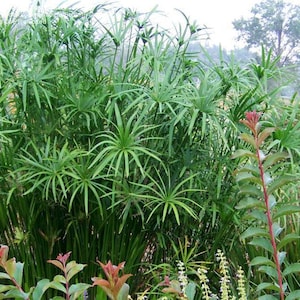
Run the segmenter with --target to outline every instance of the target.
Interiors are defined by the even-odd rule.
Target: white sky
[[[232,25],[232,20],[248,16],[251,8],[257,3],[261,2],[261,0],[114,0],[105,2],[113,2],[117,8],[119,3],[123,6],[137,10],[139,12],[148,12],[157,5],[159,10],[167,15],[161,20],[164,26],[173,26],[172,23],[177,24],[184,18],[174,9],[176,8],[181,10],[189,17],[191,22],[195,21],[200,26],[205,25],[211,29],[210,32],[211,44],[221,45],[225,48],[230,49],[234,49],[237,45],[235,39],[236,33]],[[0,0],[0,14],[5,15],[11,7],[15,7],[20,11],[30,11],[32,4],[39,0]],[[67,6],[74,3],[78,3],[77,6],[82,8],[85,7],[91,8],[100,3],[104,3],[106,0],[65,0],[63,5]],[[46,9],[56,7],[64,0],[40,0]],[[300,0],[290,0],[289,2],[300,5]]]

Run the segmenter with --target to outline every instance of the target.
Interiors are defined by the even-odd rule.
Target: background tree
[[[281,56],[280,63],[282,66],[299,59],[300,39],[300,6],[285,2],[282,0],[265,0],[255,5],[251,10],[251,17],[248,19],[243,18],[233,21],[233,26],[239,33],[238,40],[245,42],[249,48],[254,48],[258,47],[262,44],[266,47],[273,50],[273,54],[276,56]]]

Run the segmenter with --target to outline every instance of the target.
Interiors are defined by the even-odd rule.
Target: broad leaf
[[[247,185],[241,185],[240,188],[239,194],[243,194],[247,195],[254,196],[257,198],[260,198],[262,195],[262,191],[255,186],[253,185],[245,184]],[[263,202],[256,199],[255,199],[258,204],[260,203],[260,205],[264,206]],[[254,201],[254,199],[250,199],[253,201]]]
[[[59,282],[53,281],[51,283],[50,281],[49,287],[54,289],[57,290],[62,291],[60,292],[66,293],[66,289],[64,285]]]
[[[185,293],[188,299],[189,300],[193,300],[195,299],[196,289],[196,284],[193,282],[189,282],[185,289]]]
[[[242,200],[236,205],[236,209],[244,209],[261,208],[265,209],[265,206],[263,202],[253,198],[247,197]]]
[[[250,220],[252,218],[256,220],[265,224],[267,224],[267,218],[265,212],[261,211],[256,209],[257,210],[254,210],[248,214],[246,214],[246,218],[247,220],[247,216]]]
[[[268,275],[276,280],[278,280],[278,276],[277,271],[275,267],[267,266],[262,266],[257,269],[259,270],[257,271],[262,272]]]
[[[255,140],[253,136],[246,133],[242,133],[240,136],[241,139],[250,144],[255,148],[256,148],[256,144]]]
[[[269,237],[269,234],[266,229],[254,227],[249,227],[248,229],[241,234],[241,239],[246,239],[251,237],[255,237],[262,236]]]
[[[266,290],[270,290],[279,291],[279,287],[273,283],[262,282],[264,283],[260,283],[257,287],[256,290],[259,291]]]
[[[242,157],[256,157],[256,155],[252,152],[248,150],[243,149],[239,149],[237,150],[232,154],[231,158],[234,159]]]
[[[68,267],[67,281],[70,281],[72,277],[78,273],[78,272],[82,271],[85,266],[87,265],[83,264],[80,264],[76,263],[73,265],[72,263],[72,267],[68,268],[69,263],[68,262],[67,269]]]
[[[240,171],[242,172],[238,172],[236,176],[236,181],[238,182],[242,181],[253,182],[257,184],[261,184],[261,182],[260,178],[259,178],[255,176],[253,176],[253,174],[249,172],[245,171]]]
[[[66,280],[64,276],[62,275],[56,275],[53,280],[53,282],[58,282],[64,284],[66,283]]]
[[[262,248],[266,250],[271,253],[273,253],[273,248],[271,244],[270,240],[262,237],[256,237],[258,238],[253,238],[249,243],[249,244],[257,247],[257,246]]]
[[[24,263],[18,262],[17,261],[15,270],[14,275],[14,277],[17,283],[21,286],[22,286],[23,271]]]
[[[9,276],[14,277],[16,268],[16,262],[15,258],[12,258],[6,261],[6,271]]]
[[[78,284],[73,284],[71,285],[69,290],[69,294],[72,295],[71,299],[75,299],[77,298],[83,293],[91,287],[91,285],[83,283],[76,283]]]
[[[120,290],[118,294],[117,300],[126,300],[128,299],[129,291],[129,285],[126,283],[124,283]]]
[[[40,300],[47,289],[50,287],[50,283],[49,279],[43,279],[39,281],[34,289],[32,296],[34,300]]]
[[[258,300],[278,300],[278,298],[274,296],[270,295],[264,295],[259,297],[258,296]]]
[[[251,266],[262,265],[267,265],[275,267],[275,263],[271,260],[266,257],[262,256],[258,256],[254,258],[253,258],[250,263]]]

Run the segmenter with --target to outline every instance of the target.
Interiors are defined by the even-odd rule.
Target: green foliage
[[[280,58],[281,64],[286,64],[297,59],[297,53],[300,41],[299,37],[300,23],[299,17],[300,6],[280,0],[263,0],[252,7],[251,12],[251,17],[247,19],[242,18],[234,21],[233,23],[234,27],[239,33],[239,39],[245,42],[248,47],[259,47],[264,44],[269,49],[273,49],[275,56]]]
[[[246,212],[246,217],[249,226],[241,235],[241,240],[250,240],[250,244],[255,248],[262,249],[261,255],[258,254],[250,260],[250,266],[257,268],[258,272],[264,274],[257,287],[258,295],[263,291],[275,298],[285,299],[285,296],[295,292],[293,286],[289,286],[289,275],[299,273],[299,263],[292,263],[286,260],[286,251],[288,244],[297,241],[300,236],[299,234],[283,234],[282,219],[292,214],[296,214],[300,212],[299,204],[291,202],[287,204],[276,201],[276,193],[286,185],[297,180],[298,177],[292,174],[285,174],[286,165],[285,160],[291,156],[289,154],[274,151],[273,147],[277,144],[272,143],[266,146],[266,140],[276,129],[268,127],[263,128],[259,121],[260,115],[255,112],[249,112],[241,122],[246,125],[252,134],[244,133],[240,136],[246,143],[251,145],[254,150],[238,150],[233,156],[233,158],[241,158],[240,167],[237,171],[237,178],[240,188],[242,200],[238,207]],[[268,148],[269,153],[265,155],[262,150],[263,146]],[[260,300],[267,296],[260,296]]]
[[[112,10],[109,5],[98,5],[94,10],[86,12],[76,8],[57,9],[45,15],[36,15],[29,21],[12,15],[6,20],[1,20],[0,63],[0,241],[10,246],[10,252],[25,262],[23,271],[27,279],[26,288],[35,285],[35,279],[55,277],[53,266],[44,263],[56,253],[66,253],[71,249],[76,261],[92,262],[96,257],[101,261],[126,261],[126,270],[137,276],[135,281],[127,279],[133,290],[149,281],[148,274],[142,274],[144,265],[170,262],[176,252],[173,242],[187,237],[195,243],[194,253],[202,253],[206,259],[212,260],[218,248],[225,248],[237,265],[245,264],[244,245],[238,240],[241,226],[240,212],[235,210],[237,187],[232,175],[239,162],[230,160],[231,153],[245,143],[237,137],[240,127],[239,121],[246,111],[255,109],[269,113],[269,107],[278,96],[279,88],[270,84],[271,79],[280,75],[276,60],[262,48],[262,64],[240,65],[232,55],[229,61],[225,60],[221,50],[218,60],[212,59],[202,47],[201,55],[189,49],[201,40],[203,30],[179,11],[186,23],[176,26],[175,31],[168,31],[152,22],[156,10],[143,14],[127,9]],[[88,264],[82,277],[88,281],[96,272],[97,264]],[[274,181],[273,189],[277,192],[280,181]],[[297,145],[290,152],[296,160]],[[54,289],[47,289],[47,296],[54,296]],[[109,15],[111,22],[102,22]],[[41,291],[45,281],[38,285]],[[280,146],[291,145],[283,141]],[[259,193],[251,186],[253,194]]]

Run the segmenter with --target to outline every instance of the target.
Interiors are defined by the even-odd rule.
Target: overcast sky
[[[164,26],[169,25],[176,24],[183,19],[175,9],[176,8],[181,10],[189,17],[191,21],[195,21],[200,26],[204,25],[210,28],[210,32],[211,44],[221,45],[228,49],[234,49],[237,44],[235,40],[236,34],[232,25],[232,21],[243,16],[245,17],[249,16],[250,9],[257,3],[261,2],[261,0],[116,0],[112,0],[108,2],[120,3],[123,6],[130,8],[135,9],[139,12],[148,12],[157,5],[159,10],[165,13],[166,16],[160,19]],[[30,11],[32,6],[37,0],[1,0],[0,10],[0,14],[5,15],[11,7],[15,7],[20,11]],[[106,2],[99,0],[66,0],[63,5],[66,6],[76,2],[77,6],[91,8],[97,4]],[[63,0],[40,0],[46,9],[57,7]],[[290,0],[290,2],[300,5],[300,0]]]

